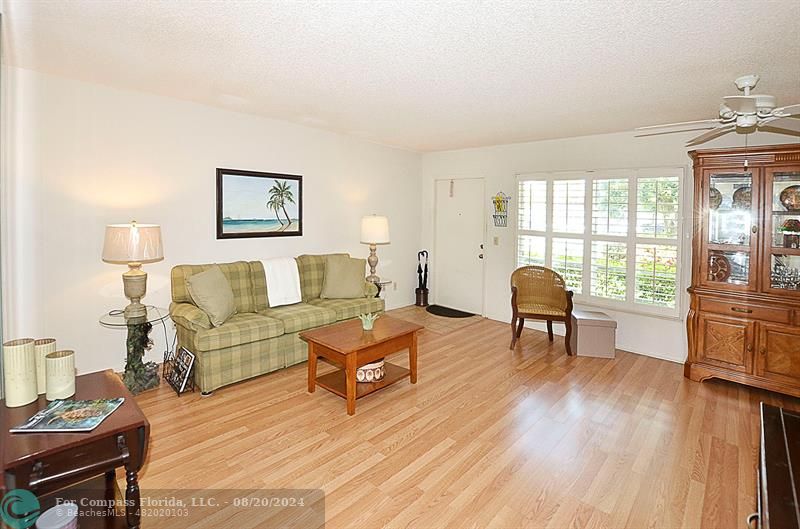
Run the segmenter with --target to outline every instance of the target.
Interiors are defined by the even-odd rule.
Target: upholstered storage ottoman
[[[606,314],[601,312],[577,310],[572,311],[572,334],[570,343],[572,351],[579,356],[606,358],[615,358],[615,342],[617,322]]]

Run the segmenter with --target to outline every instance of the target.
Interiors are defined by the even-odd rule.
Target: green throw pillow
[[[229,282],[219,266],[215,265],[206,271],[193,275],[186,279],[186,286],[194,304],[206,313],[214,327],[220,326],[235,313],[234,295]]]
[[[330,255],[326,258],[324,282],[320,297],[324,299],[348,299],[364,297],[364,289],[366,260],[353,258],[341,255]]]

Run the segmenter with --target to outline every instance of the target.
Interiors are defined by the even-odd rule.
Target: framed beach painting
[[[224,169],[217,168],[217,239],[259,237],[302,236],[302,176],[283,174]]]

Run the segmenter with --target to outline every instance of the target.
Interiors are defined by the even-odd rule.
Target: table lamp
[[[125,296],[130,300],[130,304],[124,309],[124,315],[127,320],[146,317],[146,307],[140,302],[146,293],[146,286],[147,274],[141,270],[141,264],[156,262],[163,259],[163,250],[160,226],[153,224],[138,224],[133,220],[130,224],[113,224],[106,227],[102,257],[103,261],[114,264],[128,264],[129,270],[122,274]]]
[[[375,273],[378,262],[378,258],[376,252],[376,245],[390,244],[388,218],[384,216],[370,215],[362,218],[361,227],[361,244],[369,244],[370,254],[367,261],[370,267],[370,275],[365,279],[376,284],[380,279]]]

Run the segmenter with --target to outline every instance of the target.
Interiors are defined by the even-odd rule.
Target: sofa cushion
[[[257,312],[269,308],[268,299],[268,295],[265,272],[263,265],[261,261],[250,261],[249,264],[251,271],[251,275],[253,287],[253,299],[255,312]]]
[[[249,263],[241,261],[231,263],[190,265],[179,265],[172,268],[171,275],[172,301],[179,303],[192,303],[191,298],[186,288],[186,279],[192,275],[205,271],[214,266],[218,266],[227,279],[233,292],[235,308],[237,313],[253,313],[257,312],[253,298],[254,289],[252,279],[251,267]]]
[[[384,299],[370,297],[372,298],[346,299],[322,299],[312,300],[309,304],[319,307],[334,311],[336,315],[336,320],[338,321],[355,318],[361,314],[380,312],[384,310]]]
[[[235,313],[234,296],[228,280],[217,265],[203,272],[192,275],[186,279],[186,287],[195,305],[205,312],[212,324],[216,327],[220,326]]]
[[[349,257],[349,254],[343,254],[314,255],[301,255],[296,258],[300,277],[302,296],[302,301],[307,302],[313,299],[318,299],[323,288],[325,271],[326,257],[329,255],[341,255]]]
[[[195,341],[196,348],[201,351],[210,351],[249,343],[264,340],[282,335],[284,331],[283,322],[260,314],[250,313],[243,313],[234,315],[221,326],[206,330],[197,331]]]
[[[360,298],[364,296],[364,280],[366,264],[366,260],[334,255],[327,257],[323,287],[319,297],[325,299],[349,299]]]
[[[333,310],[304,303],[282,306],[261,311],[258,313],[279,320],[283,323],[285,333],[292,333],[329,324],[336,321],[336,314]]]

